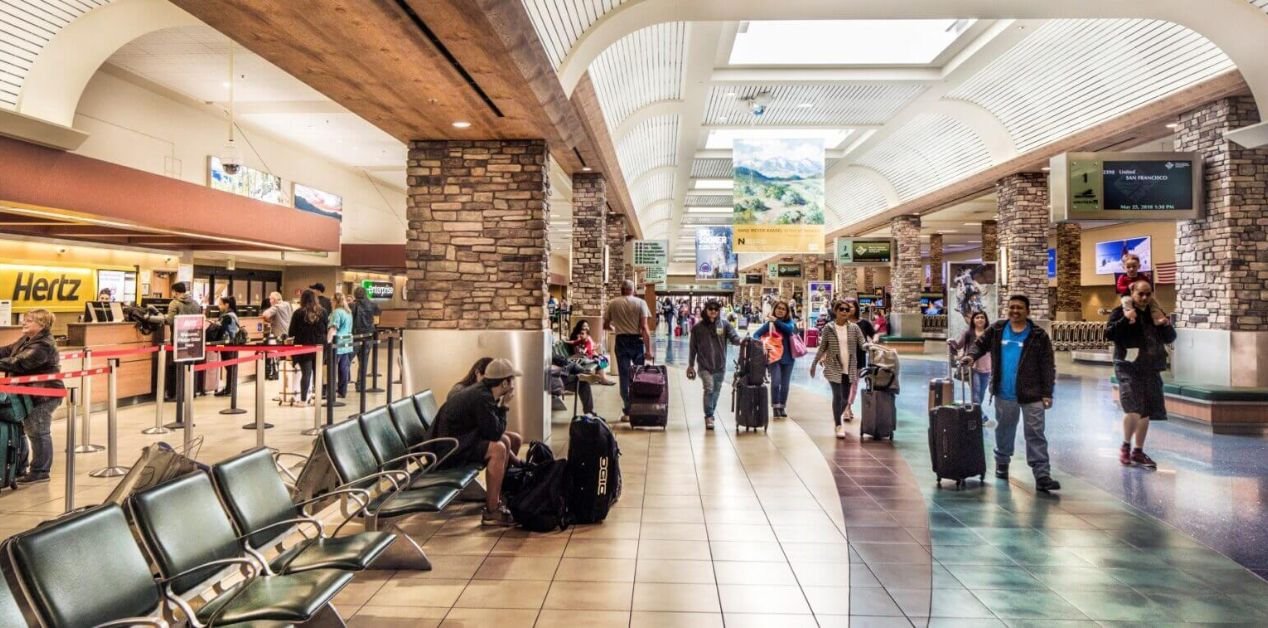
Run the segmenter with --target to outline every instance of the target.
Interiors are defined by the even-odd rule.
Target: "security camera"
[[[756,95],[745,98],[744,101],[748,106],[751,113],[755,116],[760,117],[765,114],[771,102],[770,96],[768,92],[763,92]]]
[[[241,164],[235,159],[227,159],[222,162],[222,167],[224,172],[229,175],[235,175],[239,173],[241,169]]]

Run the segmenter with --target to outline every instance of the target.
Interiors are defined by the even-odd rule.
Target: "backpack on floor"
[[[553,452],[548,445],[540,441],[532,441],[528,447],[527,453],[521,463],[508,467],[503,480],[502,489],[503,499],[509,503],[515,495],[523,489],[525,479],[531,470],[538,468],[555,460]]]
[[[622,485],[619,464],[620,451],[616,438],[605,421],[596,415],[588,414],[574,417],[569,428],[568,471],[568,510],[574,523],[588,524],[604,521],[611,507],[619,500]]]
[[[567,508],[567,459],[559,459],[525,471],[520,491],[507,503],[512,515],[519,526],[529,531],[544,532],[566,529],[570,524]]]

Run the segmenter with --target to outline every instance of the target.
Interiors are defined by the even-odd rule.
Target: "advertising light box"
[[[836,262],[840,264],[885,266],[891,264],[894,257],[895,243],[894,239],[876,238],[836,238]]]
[[[1196,153],[1140,153],[1100,152],[1096,153],[1066,153],[1053,158],[1050,163],[1051,215],[1053,221],[1094,220],[1184,220],[1200,218],[1202,211],[1202,160]]]

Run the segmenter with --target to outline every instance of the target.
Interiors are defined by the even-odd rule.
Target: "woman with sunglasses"
[[[1142,450],[1151,420],[1165,420],[1167,416],[1161,371],[1168,369],[1168,358],[1165,345],[1175,342],[1177,334],[1168,317],[1163,317],[1156,321],[1149,314],[1152,303],[1153,288],[1150,282],[1142,279],[1130,284],[1130,302],[1116,308],[1111,315],[1105,333],[1106,339],[1114,343],[1114,370],[1119,385],[1120,403],[1124,413],[1123,424],[1124,440],[1120,449],[1120,463],[1125,466],[1135,465],[1155,470],[1158,465]],[[1126,308],[1133,308],[1135,316],[1127,317]]]
[[[819,363],[825,364],[824,373],[832,389],[832,407],[836,438],[842,439],[846,436],[842,420],[852,420],[853,416],[850,407],[852,401],[851,382],[858,370],[857,357],[863,336],[858,326],[850,320],[852,312],[857,306],[852,303],[841,301],[833,306],[834,321],[824,326],[816,355],[810,366],[810,376],[814,379]]]

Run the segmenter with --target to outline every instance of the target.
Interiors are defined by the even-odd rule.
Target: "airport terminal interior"
[[[1268,54],[1268,0],[890,0],[0,0],[0,626],[727,627],[1268,626]]]

